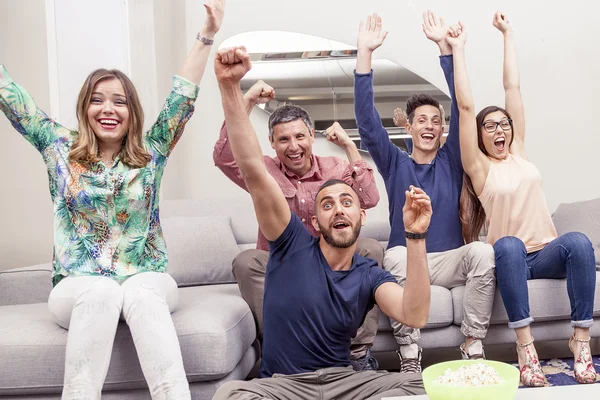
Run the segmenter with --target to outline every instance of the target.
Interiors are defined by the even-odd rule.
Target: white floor
[[[585,385],[557,386],[555,387],[529,388],[518,390],[514,400],[537,400],[541,399],[546,400],[563,400],[571,396],[585,396],[585,399],[598,399],[600,396],[600,384],[596,383],[597,384]],[[410,396],[414,400],[426,400],[430,398],[424,394],[419,396]],[[382,400],[404,400],[408,397],[387,397]]]

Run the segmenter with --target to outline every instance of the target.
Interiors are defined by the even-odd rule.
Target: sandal
[[[591,383],[595,383],[597,379],[589,344],[591,338],[585,339],[576,338],[574,335],[569,339],[569,348],[574,353],[572,346],[573,341],[581,342],[581,348],[580,353],[574,363],[574,376],[577,382],[582,384]]]
[[[522,344],[517,341],[516,344],[525,350],[525,356],[526,360],[520,371],[520,378],[523,385],[533,387],[538,387],[546,385],[546,379],[538,358],[528,347],[533,344],[534,341],[533,336],[530,342]]]

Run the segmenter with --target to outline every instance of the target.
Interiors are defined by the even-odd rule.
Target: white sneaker
[[[422,370],[421,365],[422,349],[415,342],[413,344],[401,346],[397,353],[399,357],[400,363],[400,373],[420,373]]]
[[[475,339],[469,344],[468,348],[465,348],[465,343],[461,344],[460,347],[461,355],[463,360],[467,360],[486,359],[483,345],[481,339]]]

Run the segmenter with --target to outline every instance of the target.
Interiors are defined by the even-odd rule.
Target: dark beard
[[[357,223],[355,227],[352,229],[352,233],[349,238],[336,240],[332,234],[334,227],[328,229],[322,225],[318,221],[319,228],[323,237],[327,243],[333,247],[338,248],[347,248],[352,246],[357,241],[361,228],[361,224]]]

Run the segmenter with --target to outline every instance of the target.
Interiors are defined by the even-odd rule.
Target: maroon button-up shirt
[[[374,207],[379,202],[379,195],[375,182],[373,171],[366,162],[362,159],[351,164],[339,157],[322,157],[311,155],[311,168],[304,176],[300,177],[288,170],[284,164],[276,157],[264,156],[264,162],[268,171],[275,179],[281,188],[292,212],[298,216],[313,236],[319,235],[312,225],[311,218],[314,213],[314,202],[316,194],[321,185],[331,179],[341,179],[349,185],[358,193],[361,207],[365,209]],[[232,181],[247,192],[247,188],[235,160],[229,143],[226,124],[223,124],[219,138],[214,147],[213,158],[216,166]],[[268,251],[268,242],[259,229],[257,243],[257,249]]]

